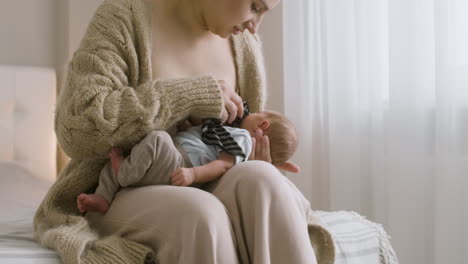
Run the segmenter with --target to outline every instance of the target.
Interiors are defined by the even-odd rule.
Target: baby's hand
[[[188,119],[189,122],[194,126],[198,126],[202,125],[203,121],[203,119],[198,117],[193,116],[189,116]]]
[[[177,128],[179,132],[181,131],[185,131],[194,125],[188,120],[184,120],[180,122],[177,126]]]
[[[172,173],[171,177],[171,181],[173,185],[180,186],[186,186],[190,185],[194,182],[195,178],[195,172],[193,168],[179,168]]]

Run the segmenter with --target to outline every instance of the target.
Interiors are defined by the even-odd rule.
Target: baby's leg
[[[98,194],[87,194],[83,193],[78,196],[77,201],[77,205],[80,212],[83,213],[89,211],[94,211],[102,213],[106,213],[109,207],[109,202],[104,199],[103,197]]]
[[[168,133],[164,131],[152,131],[140,142],[132,148],[130,155],[123,160],[119,169],[119,174],[117,178],[119,183],[122,187],[133,186],[162,185],[171,185],[171,179],[170,175],[178,168],[185,166],[183,156],[175,146],[172,139]]]
[[[99,183],[94,193],[95,194],[87,194],[83,193],[78,196],[77,201],[77,205],[80,212],[91,211],[95,211],[105,213],[109,207],[109,205],[112,201],[116,192],[118,191],[120,187],[117,178],[114,174],[112,167],[112,161],[108,161],[105,165],[101,170],[99,177]]]
[[[175,146],[169,134],[163,131],[153,131],[146,136],[143,140],[133,147],[129,156],[124,158],[120,149],[114,147],[109,154],[110,160],[101,171],[99,180],[99,184],[94,194],[80,194],[77,199],[78,208],[80,212],[91,211],[97,211],[103,213],[107,211],[114,195],[120,187],[171,184],[171,179],[170,175],[178,168],[186,166],[183,156]]]
[[[120,167],[122,162],[125,158],[122,153],[122,150],[119,148],[115,147],[114,146],[109,154],[109,156],[111,163],[111,164],[115,177],[118,177]]]

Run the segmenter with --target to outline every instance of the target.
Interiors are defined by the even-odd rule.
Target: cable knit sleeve
[[[223,106],[222,95],[216,80],[211,74],[192,77],[166,80],[152,80],[151,73],[149,38],[139,15],[133,13],[132,6],[116,5],[114,1],[106,1],[97,11],[80,46],[69,64],[66,81],[57,103],[55,122],[55,130],[59,141],[65,153],[74,159],[106,158],[111,146],[131,147],[152,130],[164,130],[191,114],[203,117],[219,117]]]

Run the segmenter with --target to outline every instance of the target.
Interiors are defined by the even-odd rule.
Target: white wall
[[[60,0],[0,0],[0,34],[1,38],[0,45],[0,64],[37,66],[54,67],[56,60],[56,37],[55,33],[56,12],[54,12],[54,3]]]
[[[78,46],[93,13],[102,0],[0,0],[0,64],[15,65],[23,65],[45,67],[56,67],[60,71],[68,61],[73,52]]]
[[[57,70],[59,82],[60,85],[63,81],[64,75],[68,62],[70,61],[73,54],[77,49],[81,40],[87,28],[89,22],[94,12],[103,0],[56,0],[61,2],[56,7],[59,16],[58,21],[60,26],[58,26],[57,35],[59,48],[57,58]]]
[[[57,44],[59,48],[57,59],[58,72],[62,73],[70,60],[74,52],[78,47],[82,37],[84,34],[88,25],[89,21],[102,0],[57,0],[56,6],[57,18],[58,22],[56,35],[58,39]]]
[[[267,75],[267,85],[268,94],[267,109],[276,110],[274,111],[284,112],[284,99],[283,92],[284,94],[283,61],[283,28],[282,24],[283,16],[282,9],[283,11],[282,1],[278,6],[265,16],[264,20],[260,28],[259,33],[263,42],[264,53]]]
[[[71,56],[78,47],[80,42],[87,28],[89,22],[92,16],[102,1],[103,0],[66,0],[69,1],[68,11],[69,15],[68,36],[68,43],[69,41],[68,51]]]

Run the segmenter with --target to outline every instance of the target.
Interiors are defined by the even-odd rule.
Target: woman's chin
[[[225,39],[231,36],[231,35],[235,35],[234,34],[233,32],[214,32],[212,31],[214,34],[220,37]]]
[[[222,38],[228,38],[232,35],[235,34],[231,31],[232,32],[227,32],[226,30],[220,31],[222,30],[218,31],[215,34]]]
[[[210,30],[212,33],[220,37],[225,39],[228,38],[233,35],[236,35],[236,32],[234,30],[230,31],[224,30]],[[238,34],[241,32],[237,33]]]

